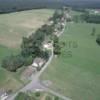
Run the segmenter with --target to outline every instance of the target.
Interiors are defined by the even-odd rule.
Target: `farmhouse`
[[[52,49],[52,43],[50,42],[45,42],[44,41],[43,46],[44,49],[49,49],[47,50]]]
[[[51,20],[52,21],[48,21],[47,24],[48,25],[52,25],[54,22]]]
[[[37,69],[41,69],[45,63],[47,61],[43,60],[45,59],[39,58],[38,57],[34,59],[32,66]]]
[[[8,94],[6,92],[0,91],[0,100],[7,100],[8,96]]]

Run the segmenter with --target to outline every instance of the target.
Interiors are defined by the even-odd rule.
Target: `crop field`
[[[7,14],[1,14],[0,17],[0,44],[8,47],[14,47],[12,48],[19,47],[20,44],[23,36],[28,36],[33,32],[47,21],[50,16],[52,16],[53,12],[53,10],[41,9],[43,10],[33,10],[18,12]]]
[[[56,57],[53,58],[52,63],[51,63],[43,74],[41,78],[41,80],[50,80],[52,83],[52,85],[50,85],[50,88],[54,89],[55,91],[59,92],[64,95],[72,99],[73,100],[100,100],[100,61],[100,47],[96,42],[96,38],[99,33],[100,35],[100,25],[98,24],[79,23],[67,23],[66,28],[64,34],[60,37],[60,41],[61,41],[65,42],[65,46],[62,48],[62,52],[60,56]],[[96,29],[95,35],[91,37],[91,33],[94,26]]]
[[[20,50],[20,46],[22,39],[23,36],[29,36],[33,32],[42,25],[47,22],[48,18],[51,17],[54,11],[53,10],[43,9],[39,10],[40,9],[36,10],[33,10],[18,12],[6,14],[1,14],[0,17],[0,89],[8,89],[15,90],[22,86],[23,84],[24,83],[20,80],[20,76],[19,74],[22,69],[21,69],[17,72],[16,73],[12,73],[7,71],[1,67],[1,61],[6,57],[12,54],[17,54]]]

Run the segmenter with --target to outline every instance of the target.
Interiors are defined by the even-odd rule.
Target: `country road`
[[[41,75],[45,70],[51,62],[53,58],[53,54],[54,56],[53,51],[53,46],[52,46],[51,50],[51,54],[49,58],[49,59],[41,70],[34,75],[33,75],[31,80],[33,80],[31,82],[22,88],[17,92],[16,93],[11,95],[12,96],[9,96],[7,100],[14,100],[14,99],[17,95],[19,92],[33,91],[36,91],[37,89],[45,91],[59,97],[60,98],[64,100],[71,100],[71,99],[60,94],[48,88],[42,84],[41,83],[39,79]],[[65,21],[65,25],[62,31],[61,30],[61,34],[59,34],[59,36],[64,32],[66,24],[66,23]]]
[[[42,69],[35,75],[33,75],[31,80],[33,80],[31,82],[17,92],[13,95],[9,96],[7,100],[14,100],[14,99],[19,92],[25,92],[29,90],[31,91],[34,90],[42,88],[41,87],[41,85],[39,83],[39,78],[41,75],[51,62],[53,58],[53,48],[52,46],[50,58],[49,59]]]

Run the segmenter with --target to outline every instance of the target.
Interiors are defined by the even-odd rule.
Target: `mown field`
[[[53,10],[41,9],[43,10],[33,10],[18,12],[7,14],[1,14],[0,17],[0,44],[3,45],[10,47],[14,47],[13,48],[20,45],[21,41],[23,36],[27,36],[29,35],[42,25],[46,22],[49,17],[52,16]]]
[[[15,73],[12,73],[7,71],[1,67],[1,65],[2,59],[3,59],[8,56],[12,54],[17,54],[20,50],[20,46],[22,39],[23,36],[28,36],[33,32],[35,32],[35,30],[45,23],[46,23],[49,17],[52,16],[52,15],[54,11],[52,10],[44,9],[40,9],[42,10],[33,10],[18,12],[6,14],[1,14],[0,17],[0,89],[10,89],[15,90],[22,86],[23,84],[24,83],[20,80],[19,76],[20,77],[19,73],[21,73],[22,69],[19,69],[19,71]]]
[[[100,34],[100,25],[98,24],[77,23],[67,23],[66,28],[64,34],[60,37],[60,41],[61,41],[65,42],[65,46],[62,48],[62,52],[60,56],[56,57],[53,58],[52,63],[51,63],[43,74],[41,78],[41,80],[50,80],[52,83],[53,84],[49,87],[51,88],[58,92],[59,92],[64,95],[69,97],[73,100],[100,100],[100,61],[100,47],[96,42],[97,33],[98,34]],[[95,36],[91,36],[91,33],[94,26],[96,29],[96,31]]]

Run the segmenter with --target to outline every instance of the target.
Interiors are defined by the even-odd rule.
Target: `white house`
[[[46,61],[44,59],[40,58],[35,58],[33,62],[32,66],[36,68],[42,68],[42,67]]]
[[[43,48],[48,49],[52,49],[52,47],[53,47],[51,42],[48,42],[43,44]]]
[[[47,24],[48,25],[52,25],[54,22],[51,20],[52,21],[48,21]]]
[[[8,96],[8,94],[6,92],[1,95],[0,96],[0,100],[7,100]]]

